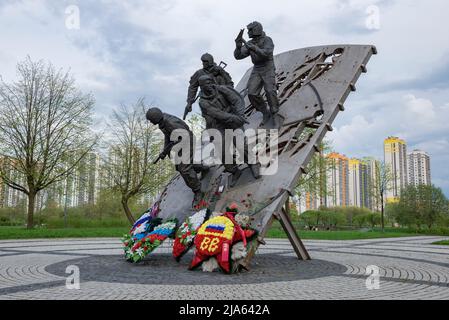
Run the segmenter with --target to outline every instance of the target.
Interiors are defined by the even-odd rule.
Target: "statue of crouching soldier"
[[[178,171],[184,180],[187,186],[193,191],[194,195],[193,203],[197,203],[201,198],[202,195],[201,190],[201,183],[197,175],[197,170],[200,171],[202,166],[193,165],[194,149],[194,139],[193,134],[186,123],[179,118],[169,114],[164,113],[158,108],[151,108],[146,112],[146,117],[151,123],[155,125],[157,124],[164,135],[164,147],[158,158],[155,162],[156,162],[160,159],[164,159],[167,155],[169,156],[172,149],[175,144],[183,142],[181,137],[176,141],[171,141],[171,135],[176,130],[185,130],[189,139],[183,143],[188,143],[190,154],[187,163],[184,161],[179,161],[182,157],[182,147],[179,153],[174,155],[175,159],[175,165],[176,171]]]
[[[216,129],[221,133],[222,141],[222,162],[225,168],[225,172],[232,173],[231,187],[234,186],[241,175],[241,171],[238,166],[233,160],[232,163],[226,163],[225,159],[226,153],[230,151],[227,147],[231,146],[225,142],[225,129],[239,129],[244,130],[244,124],[248,123],[244,114],[244,101],[238,92],[232,88],[222,85],[217,85],[212,77],[206,75],[199,77],[199,83],[201,90],[199,104],[203,115],[211,120],[210,124],[212,129]],[[260,177],[258,164],[248,164],[248,148],[246,138],[244,138],[243,154],[245,163],[249,166],[253,175],[256,179]],[[235,135],[232,142],[237,149]]]

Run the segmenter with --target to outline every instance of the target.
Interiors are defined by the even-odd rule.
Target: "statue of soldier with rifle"
[[[254,21],[247,26],[248,36],[252,39],[246,42],[243,38],[244,29],[241,29],[235,41],[236,47],[234,53],[235,59],[240,60],[250,56],[254,66],[247,85],[248,97],[254,108],[263,114],[263,118],[262,125],[268,122],[279,110],[279,103],[277,95],[277,91],[275,73],[275,66],[273,58],[274,44],[271,38],[266,36],[261,23]],[[264,89],[270,110],[269,111],[261,92],[262,88]]]
[[[234,84],[230,75],[223,69],[228,65],[221,61],[218,66],[214,61],[214,59],[212,55],[208,53],[204,53],[201,57],[203,68],[195,72],[190,79],[188,91],[187,102],[183,118],[185,120],[188,113],[192,111],[192,105],[198,98],[197,94],[199,86],[199,78],[204,75],[208,75],[212,77],[218,85],[225,85],[233,88]],[[206,129],[208,129],[209,120],[206,117]]]
[[[151,108],[146,112],[146,117],[151,123],[155,125],[157,124],[164,135],[164,147],[158,158],[153,163],[155,163],[169,155],[174,145],[183,141],[180,137],[177,141],[171,141],[171,136],[172,132],[179,129],[186,130],[189,136],[188,147],[189,145],[190,157],[188,163],[179,162],[175,167],[182,177],[187,185],[194,193],[194,198],[193,203],[197,203],[201,198],[202,195],[201,190],[201,182],[197,175],[197,171],[203,171],[201,165],[193,165],[194,147],[194,138],[192,132],[184,121],[172,115],[164,113],[158,108]],[[180,154],[175,155],[175,156],[181,157],[182,155],[180,150]]]

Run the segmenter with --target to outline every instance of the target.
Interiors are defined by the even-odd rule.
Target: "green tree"
[[[295,189],[295,192],[298,197],[304,197],[306,193],[314,197],[319,197],[320,201],[320,206],[325,206],[325,199],[327,195],[327,174],[330,169],[328,163],[328,159],[323,155],[330,152],[332,148],[330,141],[324,140],[319,146],[319,152],[316,152],[306,167],[306,173],[302,175]],[[303,135],[312,133],[312,129],[304,130]]]
[[[446,198],[441,189],[434,186],[422,185],[417,187],[417,191],[420,211],[420,216],[422,223],[426,225],[430,230],[439,220],[440,222],[442,216],[447,214],[448,210],[448,203]]]
[[[426,225],[430,229],[444,217],[448,214],[448,201],[441,189],[434,186],[421,185],[417,186],[411,185],[401,190],[400,200],[395,209],[394,207],[396,219],[398,223],[410,226],[414,225],[420,230],[422,225]]]

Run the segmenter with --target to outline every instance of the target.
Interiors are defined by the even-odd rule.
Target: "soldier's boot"
[[[270,92],[270,94],[267,94],[267,99],[270,110],[271,115],[273,116],[279,112],[279,103],[276,91],[272,91],[274,92]]]
[[[261,177],[260,172],[260,168],[259,164],[250,164],[248,165],[250,169],[252,174],[255,179],[259,179]]]
[[[239,179],[242,173],[242,171],[236,167],[236,168],[232,173],[230,181],[230,184],[229,184],[231,188],[235,186]]]
[[[263,113],[263,119],[259,126],[260,126],[260,127],[265,125],[265,124],[269,122],[272,117],[271,113],[267,111],[261,113]]]
[[[192,202],[192,207],[196,205],[201,199],[202,195],[201,188],[201,183],[197,176],[197,174],[195,170],[194,169],[193,165],[180,164],[176,166],[177,171],[179,172],[184,180],[186,185],[194,192],[194,198]]]

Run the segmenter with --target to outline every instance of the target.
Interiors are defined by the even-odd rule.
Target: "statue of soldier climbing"
[[[199,78],[199,83],[201,90],[199,104],[203,115],[210,119],[210,128],[216,129],[221,133],[221,137],[224,138],[226,129],[244,129],[244,125],[247,121],[244,114],[244,102],[240,94],[234,89],[224,85],[217,85],[212,77],[208,75],[204,75]],[[231,187],[235,185],[241,174],[241,171],[236,163],[227,163],[223,161],[225,172],[232,173]],[[259,168],[257,164],[248,164],[248,150],[245,138],[243,150],[244,161],[250,168],[253,175],[256,179],[260,177],[259,172]],[[227,144],[222,140],[222,157],[224,161],[226,152],[230,151],[226,149]],[[235,148],[236,141],[234,139],[233,143]]]
[[[198,202],[201,198],[201,183],[197,175],[197,171],[201,171],[201,168],[193,163],[194,151],[194,139],[193,134],[186,123],[178,117],[164,113],[158,108],[151,108],[146,112],[146,117],[152,124],[157,125],[164,135],[164,148],[155,162],[168,156],[169,156],[172,149],[175,144],[182,142],[181,138],[177,141],[171,141],[171,136],[172,132],[179,129],[186,130],[189,136],[188,147],[189,145],[190,159],[187,164],[178,160],[175,167],[182,177],[187,185],[194,193],[194,198],[193,203]],[[182,148],[181,151],[174,157],[182,157]]]
[[[183,118],[185,120],[188,113],[192,111],[192,104],[196,101],[199,85],[198,81],[200,77],[204,75],[208,75],[212,77],[218,85],[225,85],[233,88],[234,84],[230,75],[224,69],[221,65],[216,64],[212,55],[208,53],[204,53],[201,57],[203,68],[196,71],[192,76],[190,80],[189,85],[187,99],[187,106],[186,106]],[[208,124],[207,118],[206,120],[206,129]]]
[[[261,23],[254,21],[247,26],[248,36],[252,39],[246,42],[243,38],[244,29],[241,29],[235,41],[236,47],[234,53],[235,59],[240,60],[250,56],[254,66],[248,81],[247,86],[248,97],[254,108],[263,114],[263,118],[262,125],[268,122],[279,110],[279,103],[277,95],[277,91],[275,73],[275,66],[273,58],[274,44],[271,38],[267,36],[263,30]],[[262,88],[264,89],[269,107],[269,111],[261,92]]]

